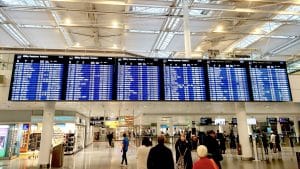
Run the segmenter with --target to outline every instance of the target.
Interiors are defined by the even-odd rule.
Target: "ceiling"
[[[186,57],[185,52],[190,51],[188,47],[185,51],[184,38],[184,30],[189,30],[190,36],[191,48],[191,57],[199,58],[216,57],[222,58],[235,57],[247,57],[259,59],[286,60],[297,60],[300,52],[300,0],[294,0],[204,0],[105,0],[91,0],[87,1],[77,0],[0,0],[0,47],[31,49],[31,48],[50,49],[78,49],[102,51],[123,51],[145,57]],[[184,29],[184,6],[187,6],[188,21],[186,29]]]
[[[109,55],[114,51],[118,54],[123,53],[128,56],[157,57],[163,58],[167,57],[214,58],[244,58],[270,60],[286,60],[294,63],[294,67],[299,67],[300,45],[300,0],[188,0],[184,1],[178,0],[90,0],[86,1],[80,0],[0,0],[0,53],[10,50],[20,53],[23,51],[48,53],[52,50],[62,53],[69,51],[80,51],[83,56],[88,51],[96,55],[100,54]],[[166,114],[173,116],[189,114],[192,119],[200,114],[219,113],[234,115],[233,103],[200,103],[194,102],[190,103],[128,102],[103,102],[73,103],[61,102],[57,104],[57,109],[67,109],[81,112],[87,115],[115,115],[119,114],[141,116],[155,121],[157,115]],[[291,113],[295,113],[299,110],[298,103],[291,105],[287,103],[278,104],[264,103],[248,103],[247,112],[254,112],[262,114],[269,112],[281,114],[286,107]],[[42,109],[44,105],[40,102],[34,103],[17,103],[7,102],[7,95],[2,93],[0,109]],[[190,51],[185,46],[184,38],[190,35],[191,51],[191,56],[185,56]],[[184,21],[184,6],[188,7],[188,23]],[[8,87],[0,88],[1,92],[8,92]]]

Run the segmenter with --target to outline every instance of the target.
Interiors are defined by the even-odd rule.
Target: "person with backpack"
[[[191,147],[190,143],[186,140],[186,138],[184,134],[182,134],[175,144],[176,156],[176,169],[192,169],[193,162],[192,161],[191,151]]]
[[[213,159],[210,159],[206,156],[208,155],[208,151],[206,147],[207,146],[201,145],[197,147],[197,153],[199,158],[193,165],[193,169],[219,169],[217,165],[216,164]]]
[[[122,160],[121,164],[122,166],[125,160],[125,164],[126,166],[128,165],[127,161],[127,157],[126,154],[128,150],[129,143],[129,139],[127,137],[126,133],[123,134],[122,148],[121,153],[122,151]]]

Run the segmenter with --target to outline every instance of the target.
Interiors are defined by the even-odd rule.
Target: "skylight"
[[[152,7],[136,6],[132,6],[130,11],[135,12],[133,13],[138,13],[153,14],[167,14],[168,10],[168,8],[164,8]]]
[[[283,25],[283,23],[273,22],[268,22],[264,24],[261,27],[256,29],[256,30],[260,30],[261,34],[265,34],[263,35],[249,35],[245,37],[237,43],[234,44],[227,49],[226,52],[228,52],[234,49],[235,48],[245,48],[249,46],[259,40],[261,38],[266,36],[263,36],[272,32],[278,28]],[[300,20],[300,16],[296,15],[289,15],[283,14],[279,14],[273,17],[274,20],[284,20],[288,21],[293,20]],[[284,11],[291,12],[300,12],[300,6],[290,6]]]
[[[288,73],[292,73],[300,70],[300,61],[295,61],[297,62],[294,62],[290,64],[288,64],[287,69]]]
[[[0,0],[0,3],[3,4],[13,6],[36,6],[43,7],[45,6],[43,2],[43,0]]]

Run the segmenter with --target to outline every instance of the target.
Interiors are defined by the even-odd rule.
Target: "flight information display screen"
[[[220,61],[216,60],[214,61],[207,61],[207,67],[209,83],[210,99],[212,101],[250,101],[249,89],[248,85],[247,74],[247,67],[244,61]]]
[[[12,76],[10,92],[9,96],[9,100],[18,101],[58,101],[62,99],[62,90],[63,80],[64,64],[65,60],[63,56],[46,56],[24,55],[15,55],[15,62]]]
[[[118,58],[117,87],[117,100],[143,101],[160,100],[160,66],[159,68],[160,63],[158,59],[134,58]]]
[[[254,101],[291,101],[291,95],[289,85],[288,77],[286,69],[286,63],[284,62],[262,62],[253,61],[249,62],[249,68],[252,88],[253,96]]]
[[[73,57],[69,57],[68,66],[67,86],[66,91],[66,100],[75,101],[80,100],[84,101],[85,100],[89,101],[106,100],[112,100],[113,78],[113,66],[114,62],[113,58],[89,57],[71,56]]]
[[[203,60],[175,60],[169,59],[164,61],[164,84],[165,100],[192,101],[204,101],[207,99],[206,94],[205,75],[203,65]]]

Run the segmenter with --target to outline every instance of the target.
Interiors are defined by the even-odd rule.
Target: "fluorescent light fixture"
[[[155,31],[143,30],[129,29],[128,32],[131,33],[138,33],[151,34],[157,34],[161,31]]]
[[[31,28],[46,29],[57,29],[58,27],[57,26],[45,25],[37,25],[23,24],[18,24],[18,27],[23,28]]]

